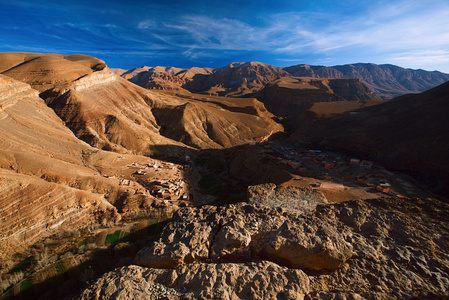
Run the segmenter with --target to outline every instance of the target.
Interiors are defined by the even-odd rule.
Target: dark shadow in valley
[[[0,299],[18,299],[22,300],[35,299],[71,299],[77,296],[86,288],[90,281],[116,268],[133,264],[137,252],[151,242],[157,239],[168,220],[159,222],[155,223],[131,233],[125,237],[117,240],[110,244],[104,249],[91,250],[91,253],[85,254],[89,258],[73,268],[65,269],[63,264],[59,261],[56,262],[39,270],[40,276],[46,276],[47,278],[44,282],[33,284],[30,276],[0,296]],[[21,292],[16,292],[14,296],[14,290],[21,290]]]

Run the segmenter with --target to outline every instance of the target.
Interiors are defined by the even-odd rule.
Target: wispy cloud
[[[354,56],[375,57],[392,57],[394,53],[398,57],[419,58],[425,50],[440,51],[449,51],[449,2],[437,0],[424,1],[402,1],[391,4],[381,1],[371,7],[367,7],[365,12],[357,16],[303,12],[291,12],[266,16],[265,22],[256,26],[239,20],[226,18],[213,18],[201,15],[187,15],[178,19],[157,24],[149,19],[138,24],[139,29],[157,28],[153,35],[166,45],[188,49],[182,51],[186,57],[195,57],[200,54],[191,55],[195,50],[206,55],[206,50],[264,51],[293,56],[305,53],[319,53],[331,56],[337,53],[349,52]],[[427,61],[433,58],[444,60],[446,56],[423,56],[421,61]],[[396,52],[403,51],[402,55]]]
[[[435,47],[449,47],[449,17],[449,5],[433,6],[428,3],[408,2],[404,2],[372,10],[369,14],[362,16],[341,18],[320,28],[300,28],[291,43],[277,49],[277,51],[291,53],[304,50],[306,44],[309,51],[328,52],[339,49],[357,47],[366,47],[371,51],[394,51],[404,49],[419,49]],[[445,2],[437,2],[442,4]]]
[[[321,64],[337,64],[357,62],[396,63],[408,67],[431,67],[449,72],[448,54],[449,50],[449,2],[445,0],[391,0],[354,1],[355,5],[348,5],[350,1],[333,5],[319,1],[308,4],[287,5],[283,11],[281,4],[275,13],[271,13],[267,3],[249,3],[243,6],[232,0],[226,1],[230,6],[222,8],[223,4],[203,5],[205,1],[194,1],[188,6],[180,1],[169,2],[157,0],[137,6],[123,1],[95,1],[89,4],[82,1],[66,4],[53,0],[18,0],[14,1],[0,0],[0,24],[3,29],[0,49],[9,49],[6,45],[36,49],[51,49],[56,52],[70,51],[90,54],[103,53],[111,57],[115,56],[122,61],[128,60],[121,55],[133,55],[136,62],[140,56],[150,56],[171,61],[192,63],[217,61],[270,58],[272,62],[297,62]],[[242,10],[238,12],[231,11],[237,7]],[[445,64],[443,69],[437,65]]]
[[[392,55],[386,58],[392,63],[401,65],[405,65],[416,68],[423,68],[420,66],[427,66],[428,69],[431,68],[434,70],[441,70],[441,67],[445,64],[449,64],[449,50],[438,50],[436,51],[410,52],[406,52],[395,55]]]
[[[139,22],[137,26],[138,29],[153,29],[157,28],[157,22],[154,20],[146,20]]]

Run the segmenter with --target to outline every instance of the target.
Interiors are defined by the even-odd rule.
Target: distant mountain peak
[[[252,94],[262,89],[267,84],[279,78],[288,76],[320,78],[356,78],[365,84],[379,96],[383,98],[388,99],[405,94],[422,92],[441,84],[449,80],[449,74],[442,73],[437,71],[430,71],[407,69],[390,64],[356,63],[329,67],[318,65],[300,64],[283,68],[256,61],[248,61],[246,62],[233,62],[225,66],[215,69],[194,67],[187,69],[172,67],[143,67],[130,70],[121,74],[121,76],[143,87],[150,88],[190,91],[190,92],[224,96],[233,96],[238,97]],[[146,73],[156,73],[160,74],[156,76],[150,76]]]

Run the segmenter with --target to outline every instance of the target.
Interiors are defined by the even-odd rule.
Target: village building
[[[164,189],[159,189],[157,193],[158,197],[162,198],[163,199],[171,199],[171,197],[170,192]]]
[[[316,187],[314,188],[319,188],[323,185],[322,184],[321,182],[314,182],[316,183],[312,183],[310,186],[311,188]]]
[[[350,160],[350,164],[352,165],[356,165],[360,163],[360,159],[353,158],[351,159]]]
[[[288,160],[287,165],[293,168],[294,169],[299,169],[301,167],[301,163],[297,162],[289,161]]]

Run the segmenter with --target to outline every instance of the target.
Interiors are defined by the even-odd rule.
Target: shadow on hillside
[[[90,281],[116,268],[133,264],[134,258],[138,251],[152,241],[156,239],[167,222],[163,221],[158,223],[152,224],[147,227],[131,233],[122,239],[117,240],[112,243],[105,249],[94,250],[89,255],[87,260],[69,269],[65,269],[61,260],[42,269],[15,286],[0,297],[0,299],[71,299],[75,297],[85,289]],[[48,277],[45,282],[33,284],[31,278],[37,274],[42,278]]]
[[[266,183],[271,183],[280,184],[291,179],[291,176],[275,162],[260,153],[260,149],[263,149],[268,143],[262,144],[248,144],[229,148],[219,149],[194,150],[172,145],[163,145],[153,146],[152,149],[156,154],[152,157],[162,160],[174,163],[187,163],[194,170],[195,174],[191,174],[194,178],[186,178],[189,180],[196,180],[195,190],[200,197],[205,197],[213,200],[208,202],[213,205],[222,205],[246,201],[248,196],[246,194],[248,186]],[[192,159],[188,163],[182,160],[187,155]],[[180,157],[179,153],[184,152],[184,156]]]

